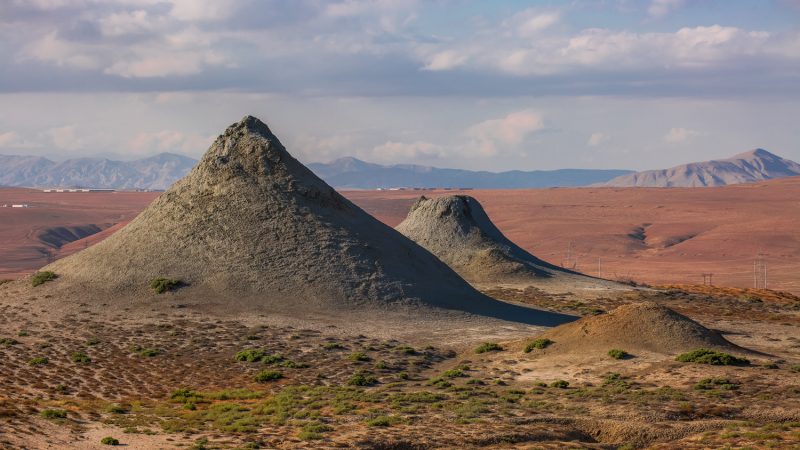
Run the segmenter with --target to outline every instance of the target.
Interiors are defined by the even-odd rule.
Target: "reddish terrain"
[[[768,288],[799,293],[800,286],[800,176],[763,183],[712,188],[579,188],[520,190],[485,190],[464,192],[477,198],[500,229],[511,239],[539,257],[553,263],[571,266],[590,275],[600,275],[607,278],[626,279],[655,284],[703,284],[703,273],[713,274],[712,283],[725,286],[752,287],[754,282],[754,263],[760,252],[766,266]],[[35,270],[53,257],[61,257],[96,242],[126,223],[156,197],[158,193],[56,194],[20,189],[0,189],[0,203],[27,203],[32,207],[25,209],[0,208],[0,276],[10,277]],[[350,191],[343,194],[390,226],[398,225],[418,195],[433,196],[451,194],[457,191]],[[42,242],[41,233],[49,228],[96,224],[105,231],[57,248]]]

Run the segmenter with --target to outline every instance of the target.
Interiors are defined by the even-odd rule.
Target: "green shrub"
[[[16,340],[12,338],[0,338],[0,345],[5,346],[6,346],[16,345],[20,343]]]
[[[750,361],[745,358],[741,358],[725,353],[703,348],[700,348],[687,353],[682,354],[677,357],[676,360],[682,362],[690,362],[713,365],[727,365],[740,366],[749,365]]]
[[[48,419],[65,419],[67,416],[67,411],[58,409],[45,409],[40,412],[41,417]]]
[[[202,394],[187,388],[183,388],[175,390],[171,393],[170,398],[172,400],[181,403],[193,402],[197,402],[202,400]]]
[[[140,356],[147,357],[153,357],[158,356],[161,352],[159,349],[142,347],[137,345],[132,348],[132,351]]]
[[[619,349],[612,349],[608,351],[608,356],[609,356],[615,359],[625,359],[631,356],[626,351]]]
[[[265,351],[260,349],[255,349],[251,348],[249,349],[241,350],[235,354],[234,359],[238,361],[242,361],[253,362],[261,361],[266,355]]]
[[[40,271],[42,272],[37,272],[32,276],[31,281],[32,286],[35,287],[56,279],[58,276],[54,272],[50,271]]]
[[[503,347],[496,343],[491,343],[487,342],[482,344],[475,349],[475,352],[479,354],[489,352],[500,351],[504,351]]]
[[[346,348],[343,344],[336,342],[329,342],[324,344],[323,343],[323,348],[327,350],[342,349]]]
[[[28,364],[32,366],[36,366],[48,364],[49,360],[45,357],[33,357],[35,358],[31,358],[28,362]]]
[[[112,437],[105,437],[100,440],[101,444],[105,445],[116,446],[120,444],[119,440]]]
[[[305,440],[314,440],[323,438],[322,433],[332,431],[333,427],[323,423],[317,422],[310,422],[303,425],[299,434],[298,435],[299,438]]]
[[[354,352],[347,358],[351,360],[351,361],[362,362],[366,362],[371,360],[371,358],[366,354],[362,352]]]
[[[126,414],[129,412],[129,408],[125,407],[125,406],[118,403],[114,403],[114,404],[109,405],[106,409],[107,412],[114,414]]]
[[[21,330],[17,333],[18,337],[25,337],[29,335],[29,333],[25,330]]]
[[[72,361],[79,364],[87,364],[91,362],[91,358],[89,356],[82,352],[74,352],[71,356]]]
[[[269,370],[265,370],[258,373],[254,378],[256,382],[263,383],[277,380],[283,378],[283,374],[278,371]]]
[[[547,347],[553,343],[553,341],[549,339],[545,338],[539,338],[527,344],[524,350],[525,353],[529,353],[535,349],[543,349]]]
[[[157,294],[161,294],[165,292],[175,290],[183,286],[184,284],[181,280],[177,279],[173,279],[161,277],[158,277],[150,281],[150,286]]]
[[[710,390],[714,389],[731,390],[736,390],[739,386],[735,383],[726,378],[705,378],[700,381],[694,385],[694,390]]]
[[[443,377],[450,378],[465,377],[467,376],[463,371],[458,368],[454,368],[456,369],[452,369],[445,371],[442,375]]]
[[[379,415],[369,419],[366,423],[367,425],[373,427],[388,427],[401,421],[398,417]]]
[[[791,366],[789,370],[796,373],[800,373],[800,364],[796,365]]]
[[[558,380],[551,383],[550,386],[555,388],[566,389],[569,385],[568,381],[562,380]]]
[[[347,382],[348,385],[355,386],[371,386],[378,383],[378,380],[375,376],[360,372],[353,375]]]
[[[417,352],[413,347],[407,346],[399,346],[394,349],[397,352],[408,355],[413,355],[417,354]]]

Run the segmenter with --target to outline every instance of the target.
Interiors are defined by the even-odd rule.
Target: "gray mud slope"
[[[266,124],[249,115],[220,135],[190,174],[173,185],[126,227],[94,246],[46,267],[60,275],[57,284],[97,292],[108,292],[110,296],[152,295],[147,284],[155,277],[179,278],[189,285],[181,290],[218,301],[227,297],[260,303],[290,307],[294,311],[335,311],[385,309],[412,311],[419,306],[459,310],[532,324],[551,324],[569,320],[563,316],[510,305],[481,295],[435,256],[351,203],[291,156]]]
[[[549,264],[524,250],[505,237],[492,222],[478,201],[470,196],[460,195],[432,198],[421,197],[412,207],[407,217],[396,229],[437,256],[468,281],[474,284],[528,284],[545,288],[552,284],[568,289],[628,289],[616,283],[587,276]]]

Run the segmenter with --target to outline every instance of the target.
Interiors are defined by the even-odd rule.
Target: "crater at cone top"
[[[618,348],[635,355],[639,351],[667,354],[685,352],[700,348],[716,348],[740,353],[749,351],[731,343],[718,333],[666,307],[653,302],[640,302],[621,306],[605,314],[585,317],[577,321],[556,327],[544,333],[539,337],[551,339],[554,343],[547,350],[554,355],[591,355],[605,358],[608,350]]]
[[[97,245],[47,266],[59,275],[59,284],[113,293],[114,297],[152,295],[147,284],[155,277],[178,278],[189,285],[175,294],[193,298],[200,296],[217,303],[235,299],[238,304],[304,311],[356,310],[418,305],[477,313],[531,323],[565,322],[565,317],[502,303],[480,294],[442,262],[410,240],[373,218],[336,192],[293,157],[264,123],[248,115],[217,138],[194,169],[184,178],[173,185],[124,228]]]
[[[628,289],[616,283],[590,277],[552,265],[532,255],[506,238],[492,222],[478,201],[472,197],[463,194],[431,198],[421,197],[412,207],[406,219],[395,228],[440,258],[469,282],[477,285],[494,284],[517,284],[534,285],[545,290],[604,289]]]

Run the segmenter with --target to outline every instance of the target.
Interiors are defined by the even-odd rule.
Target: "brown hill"
[[[671,354],[689,351],[699,348],[715,348],[738,352],[747,351],[729,342],[717,332],[706,328],[698,323],[666,307],[653,302],[643,302],[620,306],[607,314],[585,317],[577,321],[554,328],[539,336],[552,340],[553,344],[546,351],[558,354],[586,354],[603,355],[612,348],[622,349],[634,355],[638,352],[648,352],[662,354]]]
[[[622,175],[597,186],[626,187],[697,187],[720,186],[753,182],[800,175],[800,164],[780,157],[762,149],[757,149],[739,154],[727,159],[692,163],[661,170],[652,170]]]
[[[533,285],[546,290],[574,290],[583,289],[604,290],[625,288],[617,283],[590,277],[552,265],[534,256],[507,239],[491,221],[477,200],[467,195],[453,195],[434,198],[421,197],[411,208],[405,220],[395,228],[437,256],[473,285],[495,285],[500,284]]]
[[[235,299],[241,303],[304,311],[363,310],[393,308],[407,309],[419,306],[461,310],[498,317],[516,318],[533,323],[558,316],[497,302],[477,292],[448,267],[418,245],[377,220],[348,201],[291,156],[265,124],[250,115],[227,129],[213,144],[193,171],[165,192],[128,225],[99,244],[45,267],[60,275],[56,284],[106,292],[118,299],[127,295],[143,297],[150,293],[149,281],[156,277],[177,278],[188,284],[182,291],[218,302],[222,299]]]

